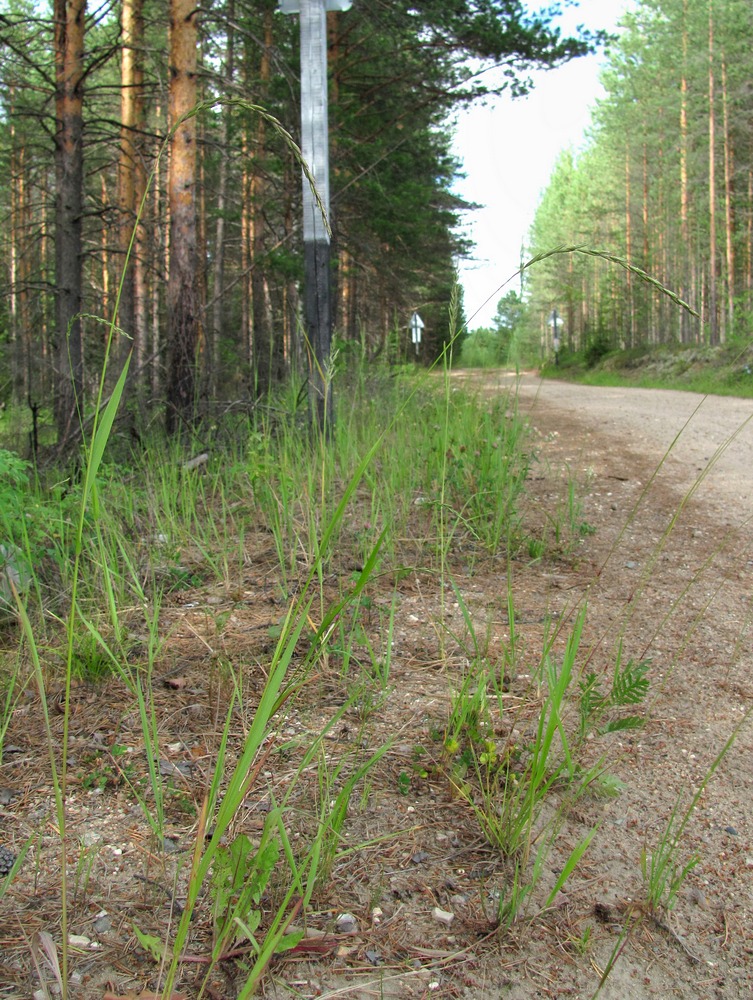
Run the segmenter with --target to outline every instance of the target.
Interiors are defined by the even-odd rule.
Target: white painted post
[[[304,318],[309,358],[309,394],[312,412],[320,429],[328,433],[332,427],[333,413],[332,386],[327,384],[326,371],[330,356],[332,323],[330,239],[321,208],[313,194],[308,179],[303,175],[304,299]],[[301,152],[314,179],[319,197],[328,218],[330,205],[329,186],[327,38],[326,10],[348,10],[352,0],[280,0],[280,11],[300,14],[301,53]]]
[[[415,311],[412,315],[410,324],[411,330],[412,341],[415,346],[415,352],[417,356],[419,353],[419,349],[422,338],[422,332],[425,326],[424,322],[418,313]]]

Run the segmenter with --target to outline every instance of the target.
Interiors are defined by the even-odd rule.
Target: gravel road
[[[753,400],[731,397],[708,396],[680,391],[633,388],[585,386],[524,374],[520,380],[519,401],[523,411],[544,410],[549,418],[560,417],[564,431],[600,436],[617,439],[623,448],[626,444],[656,465],[668,453],[666,471],[683,491],[689,489],[706,470],[696,496],[706,500],[712,509],[744,520],[753,513]],[[514,374],[494,373],[501,388],[515,379]],[[488,387],[491,380],[487,374],[471,373],[471,381],[481,377]]]

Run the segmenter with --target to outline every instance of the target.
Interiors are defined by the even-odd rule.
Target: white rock
[[[432,911],[432,917],[439,923],[447,927],[451,925],[455,917],[454,913],[444,910],[439,907],[434,907]]]
[[[347,934],[357,933],[359,927],[357,919],[353,914],[347,913],[341,913],[336,919],[335,926],[338,933]]]

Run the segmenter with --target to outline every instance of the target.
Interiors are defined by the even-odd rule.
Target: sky
[[[459,272],[469,329],[490,324],[500,298],[511,289],[519,290],[519,277],[502,287],[518,270],[521,252],[538,204],[561,150],[570,147],[577,149],[585,140],[590,108],[603,92],[598,79],[604,59],[603,52],[571,61],[559,69],[531,74],[536,84],[530,96],[514,99],[505,94],[484,105],[477,105],[459,115],[453,151],[461,161],[465,178],[457,181],[454,190],[466,200],[484,206],[464,215],[462,231],[476,246],[472,260],[461,262]],[[580,24],[590,29],[614,30],[622,13],[632,5],[632,0],[580,0],[579,6],[566,11],[557,22],[567,34]],[[531,10],[540,5],[529,3]]]

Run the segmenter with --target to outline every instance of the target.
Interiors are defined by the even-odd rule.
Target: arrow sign
[[[422,337],[422,331],[425,327],[424,322],[418,313],[414,312],[411,318],[410,325],[412,337],[412,342],[418,346],[420,344]]]

